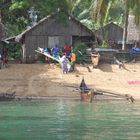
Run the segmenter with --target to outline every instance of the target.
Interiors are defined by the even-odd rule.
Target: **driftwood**
[[[11,92],[13,93],[0,93],[0,101],[9,101],[15,99],[15,92]]]

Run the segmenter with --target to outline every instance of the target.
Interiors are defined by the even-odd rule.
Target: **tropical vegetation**
[[[37,17],[37,21],[53,13],[59,13],[58,18],[61,22],[65,22],[65,18],[67,14],[71,14],[77,18],[90,29],[95,30],[100,27],[112,21],[121,26],[124,27],[123,45],[123,49],[125,49],[126,45],[127,30],[128,20],[128,15],[132,13],[135,17],[135,21],[138,26],[139,24],[140,16],[140,1],[138,0],[85,0],[60,0],[47,0],[35,0],[37,1],[31,0],[0,0],[0,22],[2,22],[4,26],[5,33],[6,33],[5,37],[15,36],[27,28],[30,24],[31,20],[29,16],[31,14],[29,14],[31,7],[34,7]]]
[[[139,24],[140,20],[140,11],[139,7],[140,5],[140,1],[136,0],[118,0],[117,3],[116,2],[115,0],[93,0],[92,3],[91,8],[92,6],[91,11],[91,13],[92,17],[95,22],[98,21],[99,21],[101,25],[105,23],[106,21],[107,16],[108,18],[109,11],[114,3],[116,4],[118,4],[118,2],[121,3],[124,21],[124,29],[123,40],[123,44],[122,49],[124,50],[126,47],[127,30],[128,22],[128,18],[130,11],[135,17],[135,21],[137,25]],[[120,16],[121,18],[121,15]]]

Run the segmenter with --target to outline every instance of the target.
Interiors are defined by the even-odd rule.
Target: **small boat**
[[[11,92],[13,93],[0,93],[0,101],[10,101],[15,99],[15,92]]]
[[[91,99],[91,94],[89,94],[89,90],[86,84],[85,83],[84,78],[83,78],[80,84],[80,88],[79,86],[80,89],[81,101],[90,101]]]
[[[100,98],[100,99],[125,99],[133,103],[135,100],[136,99],[132,98],[134,97],[128,94],[121,94],[110,91],[98,89],[89,89],[85,83],[84,78],[83,78],[80,84],[80,88],[79,86],[80,89],[81,101],[90,102],[92,102],[96,95],[97,98],[99,94]],[[102,95],[102,98],[101,97],[100,95]]]

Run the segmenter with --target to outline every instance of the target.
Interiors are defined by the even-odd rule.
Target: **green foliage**
[[[114,22],[119,25],[123,25],[123,17],[124,19],[123,14],[125,9],[122,5],[123,5],[124,1],[120,0],[114,1],[116,0],[100,0],[96,1],[98,0],[93,0],[91,4],[90,10],[91,12],[91,16],[94,22],[95,29],[97,29],[102,26],[110,22]],[[120,3],[122,3],[122,4],[121,6]]]
[[[9,58],[15,60],[21,60],[22,54],[21,47],[19,45],[15,44],[16,45],[8,45],[6,46],[8,49]]]
[[[86,49],[89,47],[87,46],[83,43],[82,42],[78,42],[76,43],[75,43],[74,47],[74,51],[76,55],[76,59],[77,57],[76,62],[78,63],[82,63],[82,65],[85,61]]]
[[[135,22],[138,26],[140,23],[140,17],[139,19],[140,11],[140,1],[138,0],[92,0],[90,9],[91,13],[91,18],[92,16],[93,21],[99,25],[99,21],[100,22],[100,26],[112,21],[122,26],[124,24],[125,12],[126,8],[129,10],[131,15],[132,13],[135,17]]]
[[[60,11],[58,16],[60,21],[61,22],[65,24],[66,20],[65,20],[66,15],[68,12],[68,4],[66,0],[61,0],[61,2],[58,0],[42,0],[38,1],[30,0],[12,0],[12,3],[6,7],[2,9],[2,21],[7,27],[8,28],[10,27],[7,34],[10,35],[14,34],[16,35],[25,30],[29,21],[29,14],[28,12],[31,7],[34,7],[37,12],[38,10],[38,20],[39,20],[53,13],[57,13],[59,8],[59,12]],[[15,26],[16,24],[16,31],[10,30],[12,25]]]
[[[83,20],[86,26],[87,26],[90,28],[92,28],[91,24],[89,23],[90,19],[89,12],[89,8],[91,0],[61,0],[61,3],[60,0],[18,0],[10,0],[12,1],[9,5],[2,9],[2,21],[8,30],[7,31],[7,36],[16,35],[20,33],[24,30],[26,29],[27,25],[29,22],[29,16],[28,12],[31,7],[34,7],[37,12],[38,10],[38,20],[39,20],[53,13],[58,13],[58,22],[60,22],[64,25],[67,25],[68,22],[67,21],[66,15],[69,13],[73,14],[73,15],[81,20]],[[59,10],[60,12],[57,11]],[[14,29],[15,27],[15,31]]]
[[[84,20],[81,20],[81,24],[82,23],[87,27],[90,29],[93,29],[93,25],[91,20],[86,19],[82,19]]]
[[[99,48],[108,48],[109,46],[106,41],[103,41],[102,44],[97,46]]]
[[[12,0],[12,4],[9,9],[11,11],[15,10],[20,9],[26,8],[28,5],[28,1],[26,0]]]
[[[63,26],[67,26],[68,24],[68,19],[69,21],[67,13],[62,11],[61,11],[56,14],[56,18],[57,22],[61,23]]]
[[[29,17],[28,10],[32,7],[34,7],[37,12],[38,10],[38,20],[39,20],[53,13],[57,13],[57,18],[59,23],[60,21],[63,25],[67,25],[68,21],[67,16],[65,16],[69,13],[75,17],[76,17],[86,26],[90,29],[96,29],[109,22],[114,22],[118,24],[119,25],[123,25],[125,14],[124,16],[125,6],[124,7],[125,3],[126,2],[128,9],[131,10],[131,14],[135,15],[135,20],[138,26],[140,19],[139,17],[140,13],[140,1],[138,0],[86,0],[9,0],[8,3],[1,8],[2,21],[6,28],[7,36],[14,36],[20,33],[24,30],[25,30],[29,21]],[[8,0],[2,0],[2,3],[6,1]],[[1,5],[1,0],[0,3]],[[102,45],[105,46],[107,45]]]

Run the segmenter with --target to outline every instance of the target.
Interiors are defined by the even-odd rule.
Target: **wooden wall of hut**
[[[122,41],[123,35],[123,28],[122,28],[119,26],[113,23],[110,23],[102,27],[96,31],[97,36],[103,40],[104,40],[110,44],[110,46],[115,47],[113,48],[117,48],[117,45],[119,41]],[[112,46],[115,45],[113,43],[117,44],[114,46],[116,47]]]

